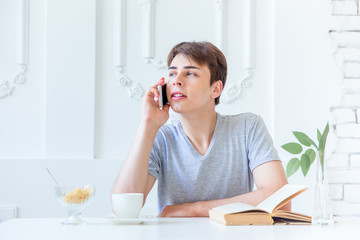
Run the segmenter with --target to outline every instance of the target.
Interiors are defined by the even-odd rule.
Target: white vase
[[[316,159],[317,169],[317,173],[315,186],[314,193],[314,207],[312,221],[313,225],[322,225],[320,226],[332,225],[334,222],[331,208],[331,204],[329,191],[329,187],[327,177],[326,163],[324,160],[323,167],[320,162],[319,155],[318,153]]]

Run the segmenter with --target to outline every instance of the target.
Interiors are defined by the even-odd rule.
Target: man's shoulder
[[[260,117],[259,115],[249,112],[245,112],[247,113],[243,113],[232,115],[220,115],[220,119],[221,118],[223,122],[227,122],[229,124],[233,126],[240,125],[250,125],[258,120]]]
[[[173,122],[169,122],[165,124],[159,129],[158,134],[159,134],[163,136],[172,136],[180,134],[180,131],[181,125],[179,120]]]

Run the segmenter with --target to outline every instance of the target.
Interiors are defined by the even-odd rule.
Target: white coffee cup
[[[122,193],[118,194],[112,194],[112,205],[114,213],[117,218],[128,219],[134,218],[138,218],[140,212],[142,207],[143,201],[143,193]]]

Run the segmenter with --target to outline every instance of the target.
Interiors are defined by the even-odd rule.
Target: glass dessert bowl
[[[87,207],[91,202],[94,196],[95,190],[94,186],[88,185],[84,185],[79,187],[55,187],[55,193],[58,200],[67,208],[68,212],[68,218],[61,224],[70,225],[78,225],[87,223],[82,218],[82,213],[83,209]]]

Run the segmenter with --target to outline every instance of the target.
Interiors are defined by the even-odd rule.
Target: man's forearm
[[[254,206],[256,206],[278,190],[286,184],[288,183],[284,170],[280,161],[276,160],[264,163],[258,166],[253,170],[253,174],[257,190],[255,191],[240,195],[229,198],[216,200],[205,201],[201,201],[193,203],[179,204],[178,205],[166,206],[159,215],[161,217],[174,217],[179,216],[186,217],[202,217],[209,216],[208,211],[213,208],[219,206],[232,203],[245,203]],[[287,210],[291,210],[291,203],[288,203],[280,209]]]
[[[142,192],[146,196],[146,190],[148,171],[148,163],[151,151],[152,146],[157,132],[157,129],[152,128],[146,125],[146,123],[142,123],[139,127],[134,143],[123,165],[118,176],[113,185],[112,189],[112,193],[138,192]]]
[[[194,207],[197,214],[195,215],[200,216],[209,216],[209,210],[215,207],[216,207],[227,204],[240,202],[241,203],[245,203],[253,206],[257,206],[259,204],[264,200],[274,193],[277,189],[258,189],[258,190],[244,194],[236,196],[230,198],[215,200],[206,201],[202,201],[195,203]],[[291,205],[290,203],[281,208],[285,210],[289,210],[291,209]]]
[[[240,195],[229,198],[214,200],[205,201],[201,201],[193,203],[189,203],[174,205],[166,206],[163,210],[159,215],[161,217],[209,217],[209,210],[215,207],[227,204],[234,203],[245,203],[256,207],[260,203],[267,198],[277,190],[277,188],[265,188],[263,189],[259,189],[255,191]],[[291,203],[289,203],[280,209],[287,210],[291,210]]]

